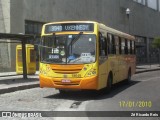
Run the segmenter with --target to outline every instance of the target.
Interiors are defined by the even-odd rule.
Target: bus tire
[[[131,81],[131,69],[129,69],[127,79],[127,83],[130,83]]]
[[[107,92],[110,92],[112,87],[112,83],[113,79],[112,74],[111,72],[108,76],[106,88]]]
[[[66,94],[66,91],[64,90],[59,90],[59,93],[62,95]]]

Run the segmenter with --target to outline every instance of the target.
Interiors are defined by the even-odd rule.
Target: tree
[[[153,47],[158,49],[159,57],[159,65],[160,63],[160,37],[156,37],[155,39],[154,37],[153,44],[152,42]]]

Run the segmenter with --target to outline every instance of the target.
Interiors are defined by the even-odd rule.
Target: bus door
[[[116,36],[114,36],[115,42],[115,52],[116,58],[115,63],[116,69],[115,67],[116,71],[115,73],[116,75],[115,74],[116,78],[115,77],[117,83],[118,82],[120,81],[122,76],[122,71],[124,70],[121,70],[121,60],[120,51],[121,53],[120,48],[120,37]]]
[[[119,81],[120,74],[119,71],[119,58],[120,60],[118,53],[119,55],[119,50],[117,49],[118,47],[119,41],[118,40],[118,36],[114,35],[111,35],[110,33],[111,38],[110,36],[111,40],[110,39],[111,50],[111,60],[110,58],[111,65],[111,69],[113,73],[113,83],[115,83]]]
[[[108,58],[107,45],[107,41],[106,37],[102,36],[101,32],[100,34],[99,32],[99,51],[98,49],[99,53],[99,81],[98,88],[102,88],[106,87],[107,76],[108,74],[108,66],[107,68],[108,64],[107,60]]]
[[[120,55],[121,53],[120,58],[120,70],[121,78],[120,76],[121,79],[119,80],[122,80],[126,79],[127,75],[126,74],[128,69],[127,68],[127,64],[125,58],[126,60],[126,52],[127,54],[126,47],[127,44],[125,38],[121,38],[120,42],[121,41],[120,45],[121,43],[120,48],[121,46],[120,50],[121,48],[120,52],[121,51]]]

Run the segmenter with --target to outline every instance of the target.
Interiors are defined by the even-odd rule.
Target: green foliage
[[[152,45],[155,49],[156,48],[160,49],[160,37],[156,37],[153,41]]]

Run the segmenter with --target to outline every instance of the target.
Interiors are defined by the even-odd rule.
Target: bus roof
[[[126,37],[131,39],[134,40],[135,40],[135,37],[131,35],[117,30],[107,26],[101,23],[98,23],[100,27],[100,29],[103,29],[110,32],[120,36],[123,37],[125,37],[126,39]]]

